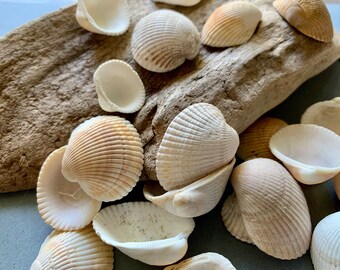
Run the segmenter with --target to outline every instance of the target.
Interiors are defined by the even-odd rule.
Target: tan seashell
[[[78,182],[85,192],[94,199],[101,201],[112,201],[120,199],[129,193],[136,184],[139,179],[143,166],[143,151],[140,137],[136,130],[130,122],[122,118],[115,116],[99,116],[90,119],[78,126],[72,133],[70,138],[63,158],[62,167],[62,172],[66,179],[73,182]]]
[[[260,10],[254,5],[248,2],[242,1],[235,1],[226,3],[217,8],[210,16],[203,27],[201,35],[201,42],[202,44],[214,47],[225,47],[239,45],[248,41],[253,35],[258,24],[261,20],[262,15]]]
[[[188,7],[189,6],[193,6],[199,3],[202,0],[154,0],[152,1],[157,2],[164,3],[174,5],[184,6]]]
[[[331,18],[326,5],[323,0],[274,0],[273,5],[284,19],[291,25],[299,31],[305,35],[319,41],[326,42],[331,42],[333,38],[334,32],[332,23]]]
[[[62,160],[66,147],[59,148],[50,154],[43,164],[38,178],[37,189],[37,200],[39,213],[44,221],[55,229],[62,230],[77,230],[83,228],[91,222],[95,214],[100,210],[101,202],[95,200],[88,196],[81,188],[79,184],[70,182],[65,179],[61,172],[61,168]]]
[[[240,144],[236,154],[242,159],[245,160],[249,159],[262,157],[263,158],[268,158],[275,159],[275,157],[272,153],[269,147],[269,142],[271,137],[279,130],[289,124],[277,118],[267,117],[261,117],[250,126],[242,133],[240,135]]]
[[[78,0],[77,8],[76,13],[76,19],[80,26],[89,31],[95,33],[113,36],[121,35],[126,32],[129,27],[130,23],[130,19],[128,11],[128,6],[126,0],[103,0],[99,1],[95,0]]]
[[[159,181],[163,188],[168,191],[184,187],[208,175],[218,169],[230,163],[234,157],[239,143],[238,133],[226,123],[223,115],[218,108],[210,104],[204,103],[197,103],[186,108],[174,118],[168,127],[160,144],[156,158],[156,170]]]
[[[99,104],[102,109],[108,112],[113,112],[132,113],[138,111],[143,105],[145,101],[145,88],[139,76],[128,63],[120,60],[110,60],[100,65],[95,72],[93,77],[98,97]]]
[[[340,173],[336,175],[336,177],[335,175],[333,179],[334,183],[334,189],[336,193],[339,200],[340,200]]]
[[[184,63],[186,59],[191,60],[197,56],[200,46],[199,37],[199,33],[195,25],[186,17],[180,13],[171,10],[163,9],[151,13],[140,20],[133,31],[131,47],[133,57],[138,64],[149,71],[158,72],[168,72],[178,67]]]
[[[284,167],[277,162],[270,159],[259,158],[247,161],[243,163],[235,168],[231,177],[231,181],[236,194],[238,203],[246,230],[254,243],[259,249],[276,258],[289,260],[297,258],[301,256],[308,250],[311,238],[311,222],[307,203],[303,193],[299,185]]]

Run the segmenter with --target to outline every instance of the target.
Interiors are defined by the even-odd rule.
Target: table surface
[[[19,269],[29,269],[39,250],[41,244],[47,235],[51,232],[52,228],[43,222],[37,210],[35,190],[14,193],[0,194],[0,270]],[[196,227],[193,233],[189,238],[189,249],[185,257],[189,257],[204,252],[217,252],[229,258],[237,269],[287,269],[304,270],[313,269],[309,252],[297,260],[285,261],[279,260],[269,256],[262,252],[256,247],[237,240],[224,228],[220,215],[223,202],[233,192],[229,183],[224,196],[214,211],[195,219]],[[331,99],[336,96],[340,96],[340,61],[338,61],[322,73],[306,82],[283,103],[267,114],[283,119],[290,123],[298,123],[302,114],[307,107],[316,102],[323,100]],[[74,0],[53,1],[47,0],[0,0],[0,13],[2,17],[0,21],[0,36],[30,20],[68,4],[73,3]],[[340,203],[335,194],[332,179],[322,184],[311,186],[302,186],[310,209],[313,227],[324,217],[340,209]],[[163,267],[152,267],[131,259],[115,249],[115,269],[119,270],[128,269],[163,269]],[[340,5],[334,4],[327,4],[332,15],[335,28],[340,32]],[[123,201],[136,200],[143,200],[140,183]]]

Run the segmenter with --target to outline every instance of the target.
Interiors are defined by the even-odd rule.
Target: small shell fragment
[[[189,6],[193,6],[199,3],[202,0],[154,0],[152,1],[157,2],[164,3],[174,5],[184,6],[188,7]]]

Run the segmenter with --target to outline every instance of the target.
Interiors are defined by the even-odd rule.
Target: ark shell
[[[161,208],[148,202],[130,202],[111,206],[102,209],[96,216],[93,221],[93,227],[100,238],[105,242],[117,248],[122,252],[131,257],[151,265],[166,265],[174,263],[184,256],[188,248],[187,239],[193,230],[195,225],[194,220],[175,216],[167,212]]]
[[[206,176],[230,163],[234,157],[239,143],[238,133],[226,123],[223,115],[218,108],[210,104],[204,103],[197,103],[186,108],[174,118],[168,127],[161,142],[156,158],[156,169],[158,180],[166,191],[178,189],[186,186]]]
[[[37,200],[39,213],[44,221],[55,229],[62,230],[77,230],[83,228],[91,222],[96,213],[100,210],[101,202],[95,200],[90,197],[83,191],[78,183],[73,183],[66,180],[61,173],[61,168],[62,160],[66,147],[59,148],[50,154],[43,164],[38,178],[37,189]]]
[[[336,175],[333,180],[334,180],[334,188],[339,200],[340,200],[340,173]]]
[[[183,6],[193,6],[199,3],[202,0],[152,0],[155,2],[165,3],[167,4]]]
[[[195,25],[185,16],[175,11],[163,9],[151,13],[140,20],[137,24],[132,35],[131,48],[133,57],[137,63],[147,70],[155,72],[168,72],[178,67],[184,63],[186,59],[191,60],[197,56],[200,46],[199,37],[199,33]]]
[[[141,141],[138,133],[131,123],[124,119],[116,116],[99,116],[90,119],[78,126],[72,133],[62,161],[62,172],[66,179],[70,181],[79,183],[85,192],[94,199],[101,201],[115,201],[127,195],[137,183],[143,167],[143,151]]]
[[[217,8],[210,16],[202,28],[201,39],[202,44],[214,47],[223,47],[239,45],[248,41],[253,35],[258,24],[262,17],[261,11],[253,4],[243,1],[235,1],[226,3]]]

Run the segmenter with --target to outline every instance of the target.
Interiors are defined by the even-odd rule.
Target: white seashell
[[[108,112],[132,113],[138,111],[143,105],[145,101],[145,88],[139,76],[128,63],[120,60],[110,60],[100,65],[95,72],[93,77],[98,97],[99,104],[102,109]]]
[[[272,152],[277,158],[281,160],[294,177],[299,181],[305,184],[316,184],[321,183],[331,178],[340,172],[340,137],[333,132],[320,126],[309,124],[295,124],[283,128],[273,135],[270,141],[270,148]]]
[[[196,27],[190,19],[180,13],[171,10],[163,9],[151,13],[140,20],[135,27],[132,35],[131,48],[133,57],[138,64],[149,71],[158,72],[168,72],[178,67],[184,63],[186,59],[191,60],[197,56],[200,46],[199,37],[199,33]]]
[[[44,221],[55,229],[62,230],[77,230],[83,228],[91,222],[95,214],[100,210],[101,202],[95,200],[90,197],[83,191],[78,183],[73,183],[66,180],[61,173],[61,168],[62,160],[66,147],[59,148],[50,154],[43,164],[38,178],[37,189],[37,200],[39,213]]]
[[[113,36],[121,35],[126,32],[129,27],[130,23],[130,19],[128,11],[128,6],[126,0],[103,0],[99,1],[95,0],[78,0],[78,3],[76,13],[76,19],[80,26],[89,31],[95,33]]]
[[[334,181],[334,189],[336,193],[339,200],[340,200],[340,173],[338,174],[336,176],[335,175],[333,179]]]
[[[236,270],[236,269],[228,259],[221,255],[217,253],[209,252],[205,253],[203,253],[187,259],[183,261],[178,264],[169,266],[164,269],[165,270]]]
[[[168,127],[161,142],[156,158],[156,168],[157,176],[161,185],[166,191],[182,188],[208,175],[218,169],[230,163],[234,157],[239,143],[238,133],[226,123],[223,115],[218,108],[210,104],[204,103],[197,103],[185,109],[175,117]]]
[[[99,116],[90,119],[78,126],[72,133],[70,138],[63,158],[62,167],[62,172],[66,179],[73,182],[78,182],[85,192],[93,198],[99,201],[112,201],[120,199],[129,193],[136,184],[139,179],[143,166],[143,151],[140,137],[136,130],[130,122],[122,118],[115,116]]]
[[[336,212],[326,217],[319,222],[315,228],[312,239],[311,250],[311,254],[312,260],[315,270],[340,270],[340,212]]]
[[[243,1],[235,1],[226,3],[218,7],[210,16],[202,28],[201,39],[202,44],[214,47],[225,47],[239,45],[248,41],[253,35],[258,24],[261,20],[262,16],[261,11],[253,4]]]
[[[232,162],[209,175],[191,184],[180,189],[166,192],[162,188],[157,182],[152,181],[144,186],[143,192],[146,199],[175,215],[183,217],[195,217],[203,215],[209,212],[217,205],[223,194],[236,160],[233,158]]]
[[[193,230],[195,225],[193,219],[182,218],[172,215],[161,208],[148,202],[131,202],[110,206],[103,209],[93,218],[93,227],[100,238],[105,242],[117,248],[122,252],[131,257],[151,265],[166,265],[174,263],[184,256],[188,248],[187,239]]]
[[[90,269],[111,270],[113,267],[113,248],[101,241],[101,239],[96,235],[91,226],[77,231],[68,232],[54,231],[48,236],[42,245],[38,255],[30,269],[35,270],[58,269],[58,270],[77,269]]]
[[[189,7],[187,6],[193,6],[199,3],[202,0],[153,0],[154,2],[167,3],[165,4],[176,5]]]

